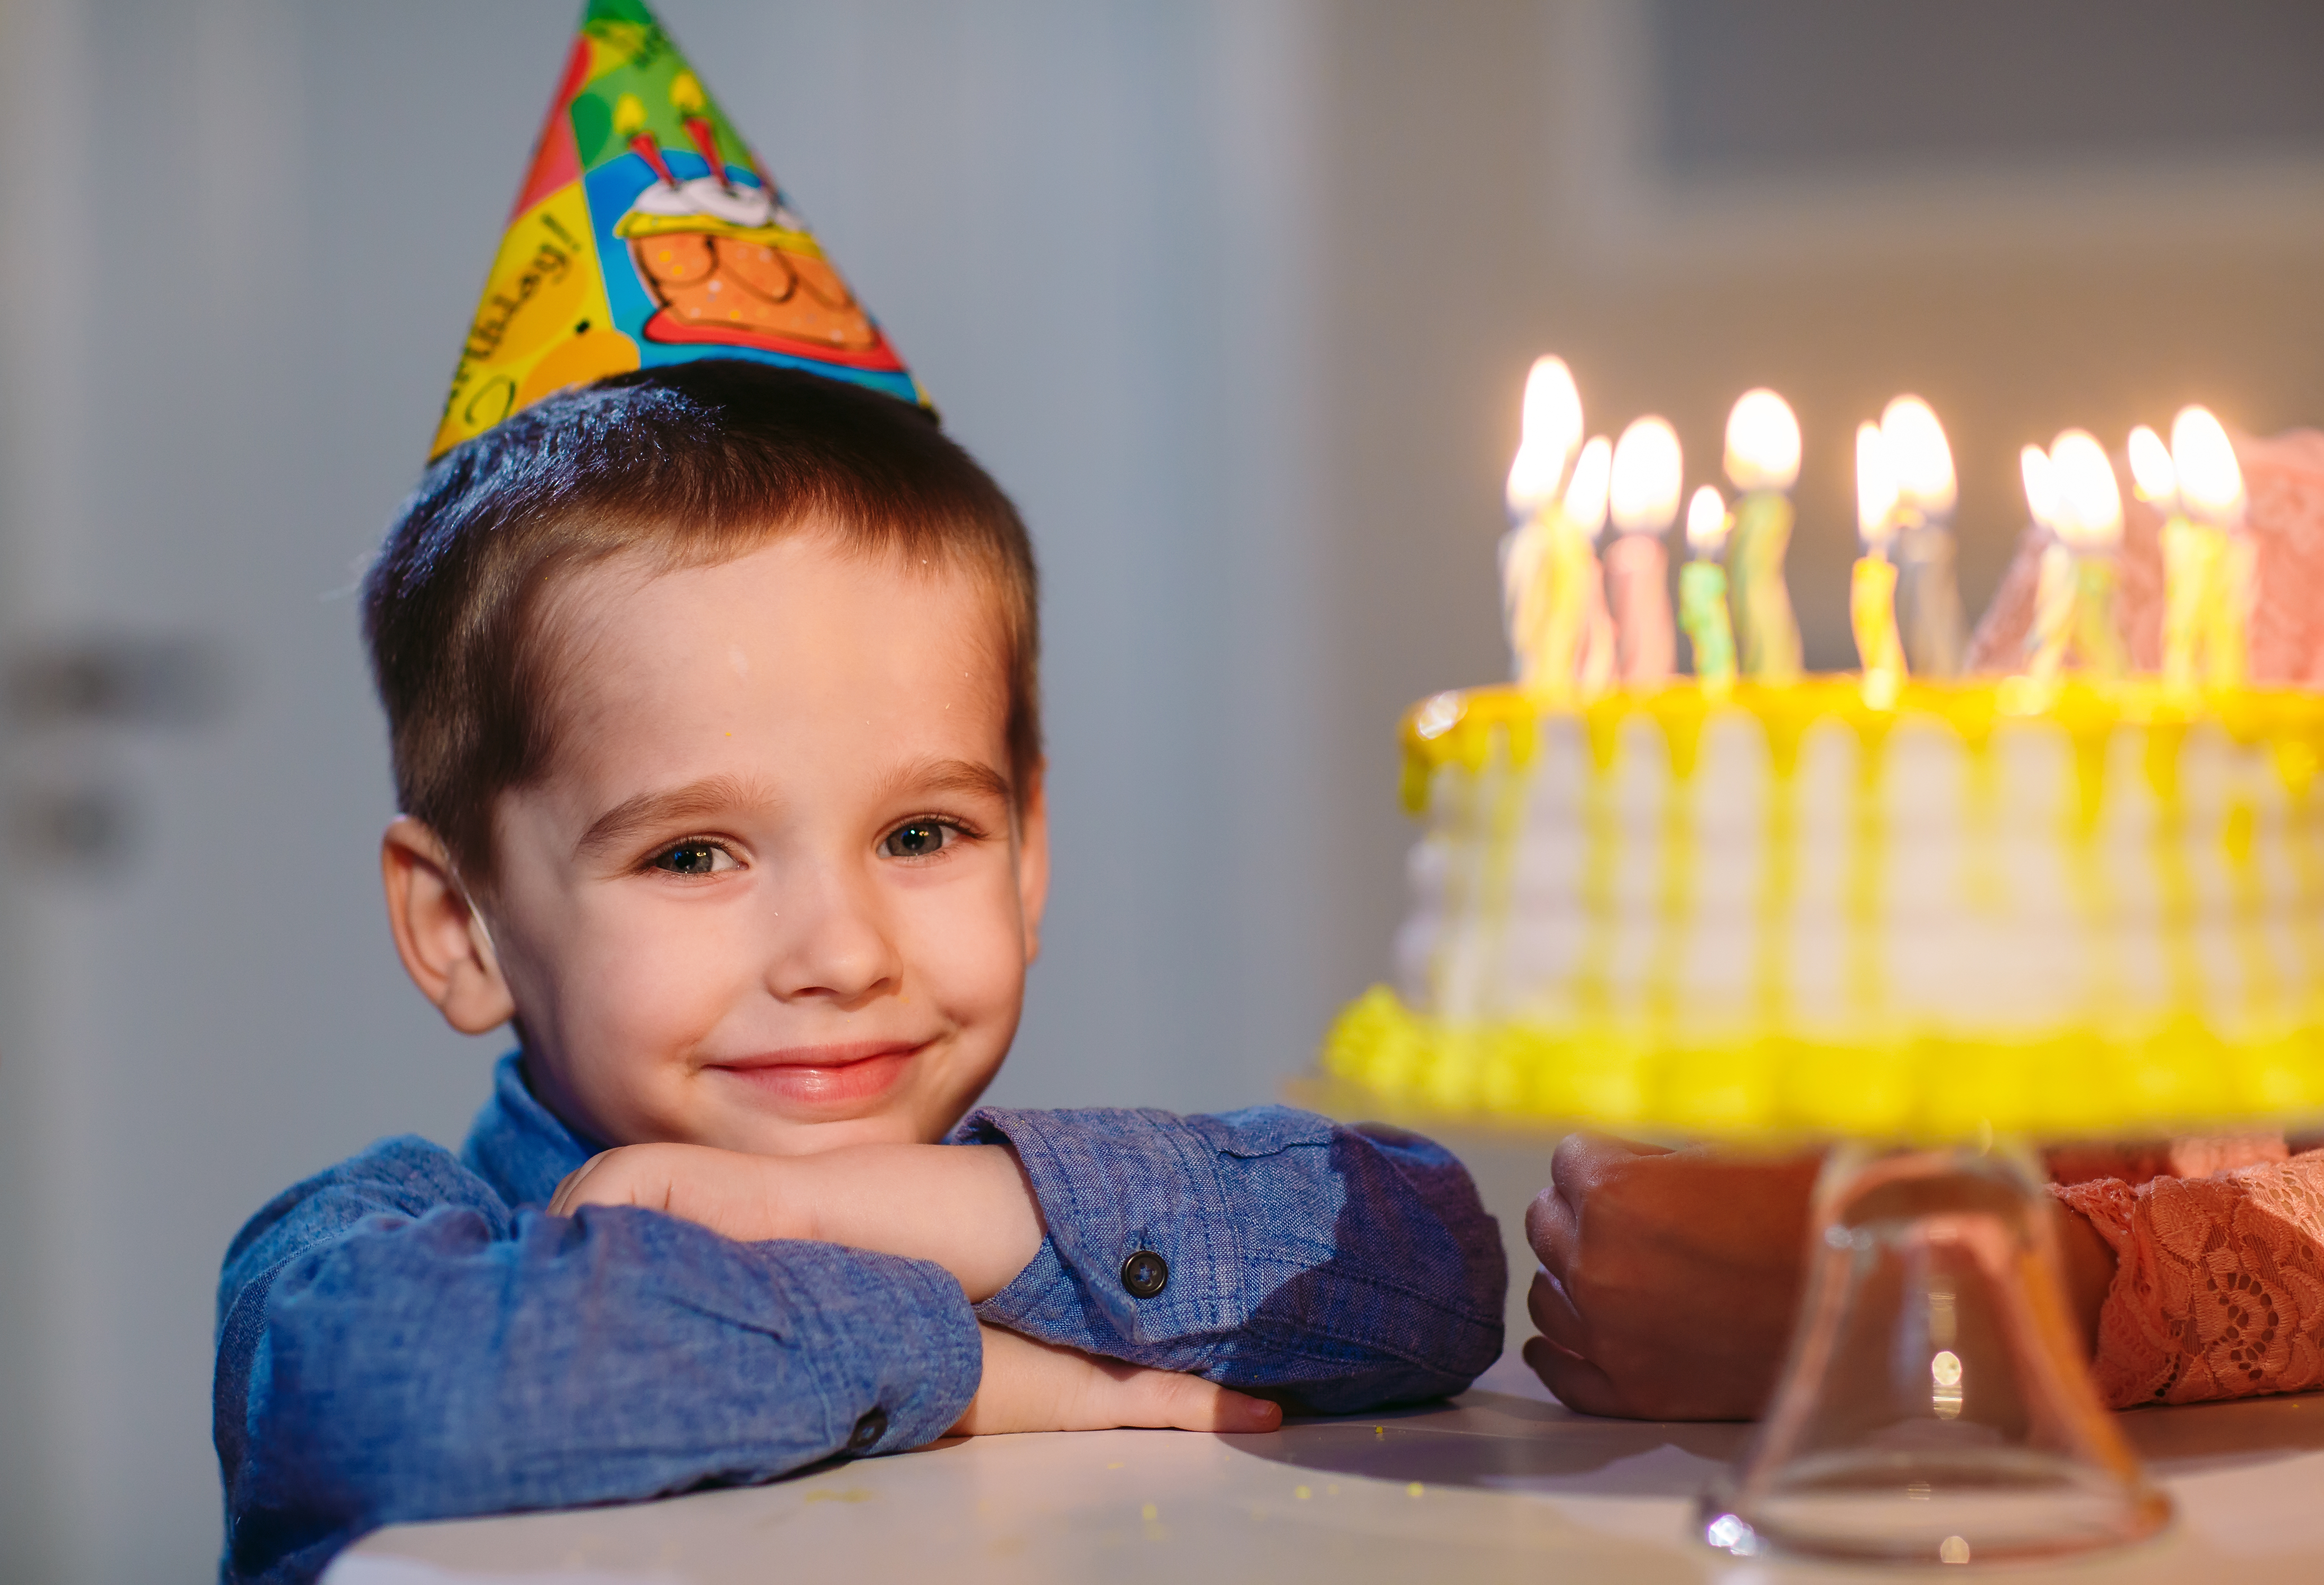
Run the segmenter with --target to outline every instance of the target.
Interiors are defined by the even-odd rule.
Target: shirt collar
[[[549,1111],[528,1088],[521,1071],[521,1052],[511,1052],[496,1064],[493,1095],[478,1114],[462,1152],[463,1163],[486,1181],[511,1208],[537,1208],[547,1205],[563,1178],[604,1147],[577,1134]]]

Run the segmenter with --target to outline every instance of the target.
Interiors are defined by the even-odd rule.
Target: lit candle
[[[1706,694],[1719,697],[1731,688],[1736,670],[1736,653],[1729,614],[1727,570],[1720,560],[1732,522],[1718,487],[1705,484],[1697,489],[1688,504],[1685,532],[1691,556],[1680,573],[1680,618],[1692,647],[1694,672]]]
[[[2126,447],[2135,493],[2167,517],[2178,511],[2177,473],[2167,445],[2151,426],[2138,425],[2129,432]]]
[[[1542,686],[1555,583],[1551,547],[1558,537],[1561,490],[1582,438],[1582,420],[1578,392],[1567,365],[1554,356],[1536,359],[1527,376],[1522,410],[1521,442],[1506,483],[1506,501],[1512,527],[1500,544],[1505,614],[1517,681],[1529,687]]]
[[[1603,557],[1618,645],[1618,671],[1624,684],[1656,686],[1669,678],[1675,667],[1675,639],[1667,586],[1667,558],[1662,539],[1676,518],[1683,481],[1683,455],[1676,431],[1660,417],[1645,417],[1628,426],[1613,451],[1609,479],[1609,510],[1613,534]]]
[[[2245,490],[2233,445],[2218,418],[2200,406],[2189,406],[2175,417],[2171,441],[2180,511],[2166,523],[2163,532],[2166,592],[2165,685],[2184,691],[2195,685],[2199,649],[2202,680],[2215,687],[2238,687],[2247,675],[2247,625],[2254,588],[2255,548],[2244,530]]]
[[[2069,429],[2053,440],[2050,459],[2053,487],[2052,528],[2058,542],[2045,550],[2037,597],[2037,629],[2050,603],[2062,601],[2066,614],[2056,622],[2061,653],[2068,638],[2082,668],[2103,677],[2119,677],[2127,667],[2115,618],[2116,562],[2122,532],[2123,505],[2113,465],[2101,444],[2087,431]],[[2062,593],[2052,593],[2052,581],[2062,585]],[[2055,661],[2045,675],[2055,676]]]
[[[1551,675],[1552,687],[1562,690],[1578,681],[1586,696],[1596,696],[1610,680],[1614,666],[1614,630],[1606,602],[1603,570],[1594,545],[1607,521],[1610,489],[1612,444],[1603,436],[1591,438],[1579,455],[1554,523],[1556,530],[1550,549],[1555,588],[1551,605],[1550,663],[1557,668]]]
[[[2153,428],[2139,424],[2129,432],[2126,447],[2135,494],[2164,519],[2163,539],[2167,564],[2172,542],[2179,538],[2170,525],[2181,515],[2176,471],[2168,446]],[[2165,649],[2165,674],[2177,674],[2181,680],[2172,686],[2184,688],[2192,687],[2194,626],[2184,611],[2174,616],[2171,605],[2171,588],[2179,587],[2182,600],[2190,598],[2197,591],[2185,578],[2175,581],[2166,576]]]
[[[1853,567],[1850,594],[1851,624],[1862,668],[1866,700],[1879,708],[1894,705],[1907,667],[1897,629],[1895,603],[1898,579],[1897,567],[1890,558],[1890,546],[1897,531],[1900,490],[1891,450],[1881,426],[1867,422],[1858,426],[1856,440],[1858,515],[1863,552]]]
[[[2061,667],[2070,635],[2073,597],[2071,557],[2058,536],[2063,510],[2052,456],[2037,446],[2027,445],[2021,449],[2021,471],[2028,508],[2034,522],[2049,539],[2037,563],[2038,574],[2033,616],[2025,640],[2028,675],[2044,683],[2053,678]]]
[[[1801,643],[1784,576],[1784,563],[1794,514],[1786,493],[1797,480],[1801,452],[1800,429],[1789,405],[1773,390],[1759,389],[1746,392],[1732,408],[1727,426],[1725,465],[1729,479],[1742,493],[1735,508],[1730,557],[1732,606],[1745,673],[1770,683],[1794,681],[1801,672]]]
[[[2109,680],[2123,677],[2131,668],[2116,611],[2123,519],[2119,488],[2110,465],[2103,481],[2091,472],[2086,494],[2069,494],[2069,510],[2073,519],[2068,540],[2074,556],[2076,584],[2073,647],[2083,669]],[[2130,440],[2135,482],[2140,431],[2135,430]],[[2168,466],[2167,454],[2151,429],[2143,431]]]
[[[1896,560],[1899,567],[1898,606],[1904,651],[1914,674],[1943,678],[1958,674],[1961,664],[1965,628],[1955,569],[1955,543],[1950,528],[1958,496],[1953,460],[1943,428],[1926,401],[1909,393],[1892,400],[1884,410],[1880,428],[1898,486]]]

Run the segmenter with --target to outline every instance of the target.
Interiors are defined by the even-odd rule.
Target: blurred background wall
[[[1817,664],[1844,665],[1850,427],[1906,387],[1936,403],[1961,459],[1965,593],[1979,606],[2018,529],[2015,448],[2080,422],[2109,438],[2196,398],[2259,432],[2324,417],[2324,105],[2302,75],[2324,52],[2324,13],[2283,0],[1957,0],[1944,7],[1849,0],[1211,0],[1207,3],[666,0],[663,14],[974,448],[1026,508],[1044,557],[1058,881],[1027,1023],[996,1100],[1220,1108],[1268,1099],[1306,1062],[1330,1009],[1384,969],[1407,835],[1393,804],[1395,714],[1418,694],[1503,672],[1491,554],[1523,369],[1543,349],[1570,359],[1599,429],[1653,408],[1673,418],[1702,478],[1733,395],[1763,382],[1792,396],[1808,433],[1793,585]],[[165,1581],[207,1571],[218,1540],[207,1405],[211,1286],[225,1240],[267,1195],[380,1135],[409,1129],[456,1144],[500,1046],[451,1037],[401,977],[381,921],[372,854],[391,799],[346,592],[420,460],[466,319],[577,9],[567,0],[0,0],[0,649],[11,682],[0,766],[0,1580]],[[1539,1172],[1522,1156],[1492,1172],[1505,1213]]]

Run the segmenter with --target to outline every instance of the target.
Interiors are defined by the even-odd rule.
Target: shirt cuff
[[[1049,1230],[1038,1253],[1009,1286],[977,1307],[979,1317],[1032,1335],[1105,1351],[1106,1332],[1128,1345],[1148,1349],[1194,1335],[1232,1331],[1249,1321],[1241,1257],[1213,1146],[1182,1119],[1155,1110],[1047,1111],[979,1109],[954,1136],[966,1143],[1006,1143],[1013,1147],[1039,1203]],[[1126,1285],[1124,1267],[1140,1252],[1161,1256],[1168,1274],[1160,1290],[1141,1298]],[[1143,1286],[1153,1279],[1147,1262],[1138,1271]]]
[[[905,1451],[942,1437],[964,1415],[981,1382],[983,1347],[974,1315],[955,1277],[933,1263],[820,1244],[784,1241],[752,1247],[766,1253],[778,1299],[770,1321],[787,1313],[802,1319],[820,1335],[807,1355],[816,1361],[824,1445],[856,1456]]]

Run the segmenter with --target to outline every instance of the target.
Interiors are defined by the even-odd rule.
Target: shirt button
[[[862,1415],[856,1423],[847,1441],[845,1451],[851,1454],[863,1454],[877,1444],[888,1429],[889,1420],[884,1409],[875,1406]]]
[[[1121,1267],[1120,1278],[1123,1287],[1137,1299],[1149,1299],[1160,1295],[1167,1286],[1169,1272],[1166,1259],[1157,1252],[1141,1249],[1130,1255]]]

